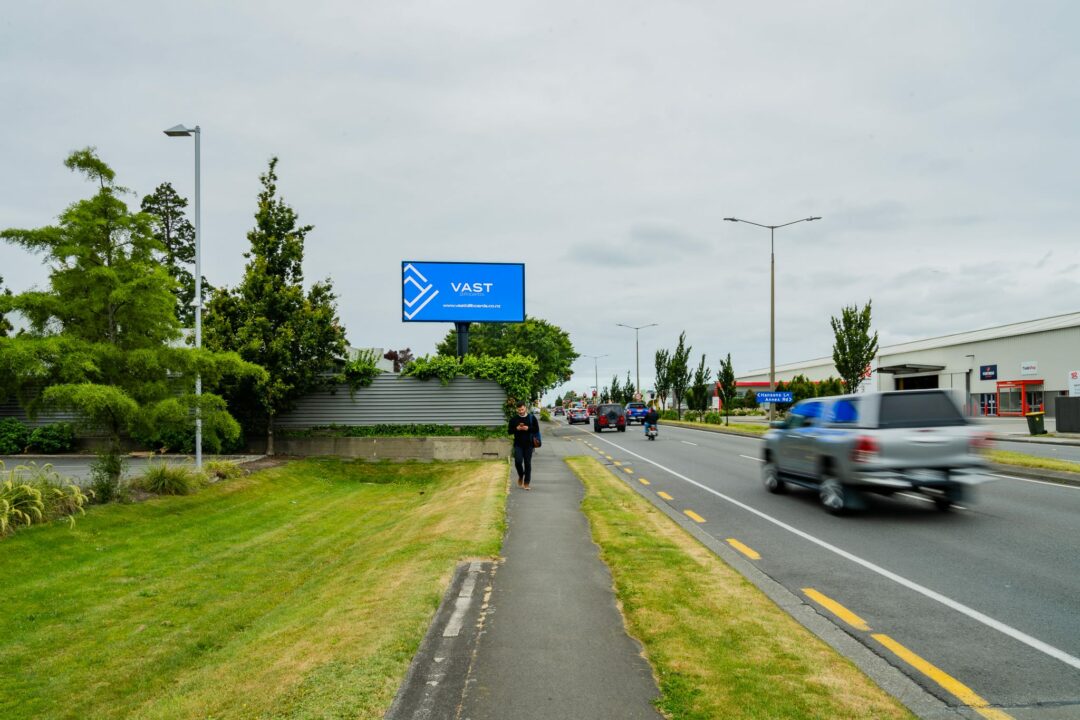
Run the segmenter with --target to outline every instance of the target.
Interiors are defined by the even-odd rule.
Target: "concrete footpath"
[[[455,718],[463,720],[523,720],[561,718],[619,719],[660,718],[651,701],[660,694],[639,644],[628,636],[616,604],[610,572],[600,558],[580,506],[585,488],[562,459],[581,450],[560,436],[558,429],[548,426],[544,444],[534,455],[531,491],[518,488],[512,467],[507,475],[513,479],[507,510],[507,531],[499,565],[491,570],[473,563],[461,568],[386,718]],[[447,634],[464,627],[453,637]]]

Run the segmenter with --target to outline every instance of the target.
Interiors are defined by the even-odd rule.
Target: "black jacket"
[[[654,409],[649,409],[645,417],[645,422],[649,424],[657,424],[659,419],[659,413]]]
[[[536,418],[530,413],[523,418],[516,415],[508,422],[507,433],[513,435],[513,444],[516,446],[533,448],[532,435],[540,432],[539,424]],[[528,424],[528,430],[517,430],[518,424]]]

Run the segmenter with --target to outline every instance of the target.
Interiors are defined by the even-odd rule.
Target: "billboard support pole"
[[[470,322],[454,322],[455,327],[457,347],[457,358],[463,358],[468,352],[468,335]]]

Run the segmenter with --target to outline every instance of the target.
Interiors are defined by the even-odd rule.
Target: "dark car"
[[[597,405],[589,405],[585,408],[589,417],[594,417],[597,412]]]
[[[626,416],[627,424],[631,424],[635,422],[644,425],[647,412],[647,407],[645,403],[641,402],[629,402],[626,407]]]
[[[579,422],[587,424],[589,421],[588,415],[585,409],[580,407],[572,407],[567,412],[567,423],[571,425]]]
[[[990,444],[989,434],[968,422],[955,399],[945,389],[872,393],[811,399],[795,404],[786,420],[774,422],[764,441],[763,478],[766,489],[774,493],[783,492],[788,484],[809,488],[817,492],[825,509],[834,514],[863,507],[863,494],[918,493],[929,498],[942,511],[963,499],[972,485],[985,481],[987,461],[984,455]]]
[[[597,407],[596,415],[593,420],[594,430],[597,432],[607,429],[614,429],[624,433],[626,429],[626,419],[625,410],[623,406],[619,404],[602,404]]]
[[[565,415],[564,409],[563,406],[556,406],[554,409],[553,414],[556,416]]]

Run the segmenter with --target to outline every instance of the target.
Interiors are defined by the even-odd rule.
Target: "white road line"
[[[901,585],[1025,644],[1076,669],[1080,669],[1080,659],[972,608],[827,542],[700,483],[667,467],[603,438],[598,438],[665,471],[670,474],[753,514],[781,528]]]
[[[697,445],[699,444],[691,442],[683,440],[681,442],[684,444],[695,446],[699,446]]]
[[[898,495],[926,503],[932,503],[935,501],[931,498],[917,493],[900,492],[896,494]],[[965,507],[960,505],[953,504],[951,508],[958,510],[969,510]]]
[[[739,457],[759,462],[763,462],[765,461],[761,458],[751,456],[743,455],[740,454]]]
[[[1051,482],[1013,476],[1002,475],[993,473],[986,473],[987,475],[1000,478],[1021,481],[1030,483],[1046,485],[1054,487],[1076,490],[1080,489],[1080,487],[1058,483]]]

